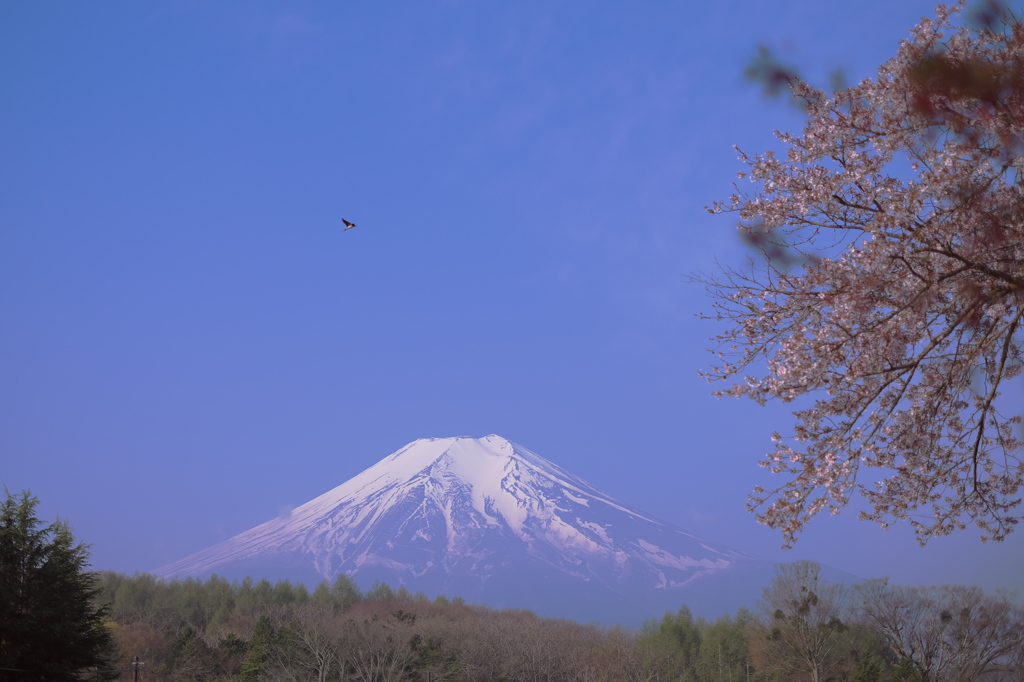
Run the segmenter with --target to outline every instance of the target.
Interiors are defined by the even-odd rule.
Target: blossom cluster
[[[936,19],[923,21],[875,77],[830,95],[792,76],[789,85],[808,113],[802,135],[777,133],[787,153],[739,154],[753,189],[738,189],[729,200],[709,207],[712,213],[732,212],[761,253],[747,267],[701,277],[716,301],[710,318],[728,323],[728,330],[715,338],[720,362],[705,376],[732,383],[717,394],[787,402],[807,395],[814,400],[795,412],[796,422],[790,435],[774,434],[775,448],[761,464],[785,480],[773,490],[755,489],[748,505],[760,521],[781,531],[788,546],[810,518],[823,511],[838,513],[856,492],[868,502],[860,517],[883,524],[909,520],[920,542],[975,524],[984,540],[1005,538],[1019,520],[1024,467],[1019,413],[1024,405],[1006,405],[1005,384],[1021,373],[1024,306],[1024,24],[1008,13],[998,25],[974,30],[954,24],[963,7],[938,7]],[[760,362],[768,363],[765,376],[746,376]],[[861,467],[877,467],[882,475],[869,476]]]

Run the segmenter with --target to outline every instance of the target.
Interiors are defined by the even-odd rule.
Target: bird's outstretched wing
[[[356,224],[347,220],[343,218],[341,219],[345,226],[345,230],[351,229],[352,228],[356,226]]]

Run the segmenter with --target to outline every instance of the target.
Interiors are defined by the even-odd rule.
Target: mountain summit
[[[443,593],[497,606],[531,608],[543,614],[606,622],[634,620],[677,609],[683,603],[714,616],[756,599],[758,586],[766,583],[772,565],[763,559],[698,538],[624,504],[527,449],[497,435],[480,438],[437,438],[416,440],[341,485],[295,509],[288,518],[277,518],[153,572],[166,577],[211,575],[266,577],[318,582],[345,573],[365,587],[377,580],[429,593]]]

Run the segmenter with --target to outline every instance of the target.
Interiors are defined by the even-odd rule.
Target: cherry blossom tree
[[[787,153],[739,154],[748,169],[738,177],[751,183],[708,211],[738,213],[740,230],[760,253],[744,267],[696,277],[714,297],[714,312],[704,317],[724,322],[726,331],[716,337],[719,362],[705,377],[731,383],[716,395],[749,397],[758,402],[800,400],[791,433],[772,435],[776,446],[761,464],[783,479],[775,489],[755,488],[748,505],[760,522],[780,530],[788,547],[811,518],[823,511],[837,513],[858,493],[868,502],[860,517],[883,525],[909,520],[920,542],[975,524],[983,540],[1004,540],[1020,519],[1020,489],[1024,479],[1019,404],[1006,404],[1006,383],[1021,374],[1024,306],[1024,22],[998,5],[973,29],[960,24],[963,2],[918,25],[874,78],[830,95],[791,74],[776,71],[808,114],[802,135],[777,133]]]

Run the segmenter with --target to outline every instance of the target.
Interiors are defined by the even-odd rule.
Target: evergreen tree
[[[213,670],[213,662],[212,653],[209,647],[191,625],[185,625],[177,633],[171,647],[172,665],[176,678],[183,682],[197,681],[209,679]]]
[[[364,595],[353,579],[344,573],[340,573],[335,579],[329,590],[335,602],[342,611],[346,610],[351,606],[362,601]]]
[[[697,664],[699,679],[709,682],[722,682],[730,680],[742,680],[746,678],[747,666],[747,656],[746,621],[739,618],[734,619],[726,615],[703,627],[700,636],[700,646]]]
[[[325,578],[315,588],[311,598],[312,602],[317,606],[323,608],[327,608],[333,606],[330,584]]]
[[[271,649],[274,643],[275,635],[274,629],[268,617],[263,614],[257,623],[248,647],[248,653],[241,667],[240,678],[246,682],[256,682],[262,675],[270,662]]]
[[[38,500],[25,490],[19,497],[4,489],[6,498],[0,505],[0,668],[24,681],[38,680],[55,681],[79,679],[79,673],[106,667],[112,647],[111,634],[104,624],[107,608],[96,603],[99,592],[94,574],[86,571],[89,556],[86,544],[76,543],[67,523],[59,520],[47,527],[40,528],[40,520],[34,515]]]
[[[367,600],[371,600],[385,602],[391,602],[396,600],[396,592],[386,582],[380,581],[375,581],[365,596]]]
[[[645,622],[638,637],[638,642],[644,651],[644,666],[647,672],[654,677],[663,677],[684,682],[691,682],[697,679],[697,663],[701,645],[701,632],[705,625],[703,620],[694,618],[689,608],[683,605],[676,614],[666,613],[660,621],[652,619]]]

